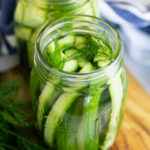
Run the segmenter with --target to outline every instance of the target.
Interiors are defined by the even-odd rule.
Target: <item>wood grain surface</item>
[[[110,150],[150,150],[150,97],[143,88],[127,70],[128,82],[128,88],[127,92],[126,101],[125,112],[124,117],[120,131],[116,140],[112,147],[111,146]],[[10,71],[0,76],[3,80],[7,80],[8,78],[12,78],[12,76],[16,76],[22,74],[22,72],[20,68],[16,68],[12,70],[14,71]],[[29,97],[29,91],[27,85],[25,85],[22,89],[20,95]]]

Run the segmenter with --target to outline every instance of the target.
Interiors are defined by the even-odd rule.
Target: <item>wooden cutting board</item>
[[[122,125],[119,133],[117,138],[115,142],[110,150],[150,150],[150,97],[143,88],[127,70],[128,82],[128,87],[126,100],[126,104],[124,117]],[[2,75],[0,75],[1,78],[2,76],[2,80],[5,80],[9,78],[12,78],[12,76],[20,75],[22,71],[21,70],[20,68],[16,68],[12,70],[14,71],[10,71]],[[26,84],[21,92],[20,96],[25,96],[29,97],[29,91],[27,86]]]

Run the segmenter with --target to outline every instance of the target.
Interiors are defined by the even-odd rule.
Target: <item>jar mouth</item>
[[[77,81],[93,80],[107,76],[107,75],[112,73],[115,75],[119,69],[121,60],[123,56],[123,45],[121,41],[120,37],[118,33],[113,27],[103,20],[99,18],[93,16],[85,15],[73,15],[71,16],[62,18],[57,20],[52,23],[48,23],[43,29],[40,33],[37,40],[35,48],[36,49],[34,57],[34,61],[37,66],[39,60],[41,61],[41,65],[47,73],[44,75],[41,70],[41,72],[43,75],[44,76],[49,73],[53,73],[53,75],[61,77],[65,77],[65,79],[70,81],[74,81],[79,82]],[[86,24],[89,25],[94,28],[99,32],[96,33],[100,36],[99,34],[103,32],[106,32],[109,37],[114,41],[115,56],[112,62],[109,63],[109,64],[102,68],[97,69],[87,73],[76,73],[78,72],[71,73],[62,71],[55,68],[50,65],[45,58],[42,53],[41,50],[43,47],[43,42],[49,44],[45,41],[49,38],[55,37],[57,36],[57,32],[54,32],[60,30],[62,29],[60,28],[71,24],[78,24],[79,26],[86,25]]]

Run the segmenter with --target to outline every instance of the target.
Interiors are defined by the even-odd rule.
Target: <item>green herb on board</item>
[[[29,114],[31,113],[28,104],[23,103],[19,102],[22,100],[16,99],[18,95],[19,90],[21,86],[20,78],[16,78],[11,81],[5,82],[0,83],[0,150],[46,150],[43,146],[38,145],[38,137],[37,139],[35,135],[37,135],[36,130],[35,132],[34,126],[30,120],[30,118]],[[30,133],[34,132],[34,134],[29,136],[27,133],[29,132]]]

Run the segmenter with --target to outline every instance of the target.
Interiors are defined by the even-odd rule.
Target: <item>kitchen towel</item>
[[[14,24],[13,20],[14,12],[16,4],[16,1],[14,0],[0,0],[0,73],[1,73],[19,64],[19,58],[17,53],[16,50],[15,45],[16,47],[15,37],[13,32]]]
[[[125,49],[125,63],[127,67],[130,71],[143,86],[148,92],[150,95],[150,0],[98,0],[99,4],[99,8],[101,13],[101,17],[110,23],[118,30],[124,43]]]

